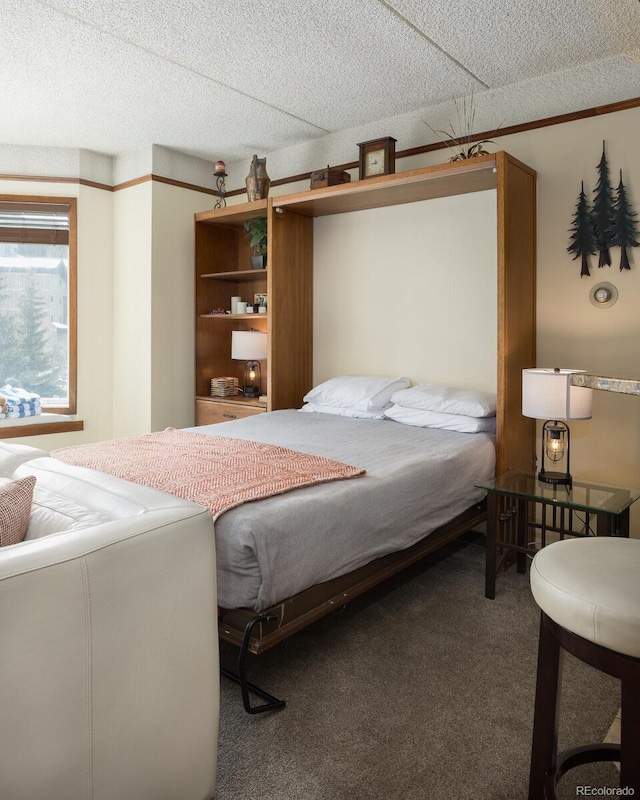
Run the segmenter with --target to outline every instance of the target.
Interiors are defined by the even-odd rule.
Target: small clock
[[[395,171],[395,144],[397,140],[391,137],[384,137],[379,139],[366,141],[358,144],[360,149],[359,166],[359,178],[361,179],[383,175],[393,174]]]

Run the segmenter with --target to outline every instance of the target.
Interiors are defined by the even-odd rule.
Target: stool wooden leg
[[[544,800],[547,796],[545,787],[554,780],[557,755],[557,743],[560,705],[559,700],[563,660],[563,652],[557,640],[548,629],[546,624],[547,616],[542,612],[540,627],[532,748],[528,800]]]
[[[640,794],[640,760],[638,756],[638,744],[640,740],[640,669],[626,670],[621,679],[622,716],[621,723],[621,731],[620,786],[632,788],[636,797]]]

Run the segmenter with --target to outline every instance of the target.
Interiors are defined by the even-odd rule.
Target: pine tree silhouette
[[[621,247],[621,251],[620,270],[629,270],[630,266],[628,258],[627,247],[639,247],[640,243],[637,239],[638,234],[637,227],[637,214],[632,211],[626,193],[622,178],[622,170],[620,170],[620,180],[617,190],[617,196],[615,205],[614,222],[613,244]]]
[[[590,276],[588,260],[587,256],[595,253],[596,249],[591,221],[590,212],[586,195],[584,191],[584,184],[582,181],[580,192],[572,222],[570,242],[567,251],[574,254],[573,260],[576,260],[580,255],[582,258],[580,276]]]
[[[596,248],[599,252],[599,258],[598,267],[611,266],[609,247],[613,245],[614,219],[614,207],[613,194],[609,179],[609,171],[605,153],[605,145],[603,141],[603,152],[598,167],[599,178],[594,191],[595,195],[591,213],[591,220]]]

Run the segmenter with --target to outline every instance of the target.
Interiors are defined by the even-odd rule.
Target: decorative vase
[[[270,179],[266,171],[266,158],[259,158],[254,154],[252,160],[249,173],[246,179],[246,188],[248,199],[251,202],[262,199],[267,198],[270,185]]]

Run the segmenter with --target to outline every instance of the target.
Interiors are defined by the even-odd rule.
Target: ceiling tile
[[[640,39],[640,3],[633,0],[494,0],[479,5],[477,0],[428,0],[384,0],[491,87],[501,86],[610,56],[638,46]]]
[[[322,131],[231,90],[192,71],[179,68],[163,58],[29,0],[20,3],[0,2],[2,25],[2,113],[0,117],[0,141],[12,144],[81,147],[112,154],[153,143],[212,158],[212,149],[228,158],[244,157],[247,152],[265,152],[288,143],[319,136]],[[249,122],[259,118],[258,126]]]
[[[252,155],[301,147],[311,140],[341,132],[340,141],[349,142],[389,134],[399,137],[398,149],[416,145],[416,127],[433,140],[422,119],[439,128],[446,104],[475,90],[478,102],[477,128],[524,121],[640,96],[638,54],[640,7],[638,0],[490,0],[480,6],[473,0],[243,0],[0,0],[2,60],[0,143],[81,148],[113,155],[155,144],[208,159],[243,160]]]
[[[148,0],[112,0],[98,4],[90,0],[50,0],[50,5],[150,51],[284,111],[328,131],[363,123],[464,94],[479,83],[383,4],[369,0],[302,0],[245,0],[241,2],[212,3],[208,0],[168,0],[159,3]]]

